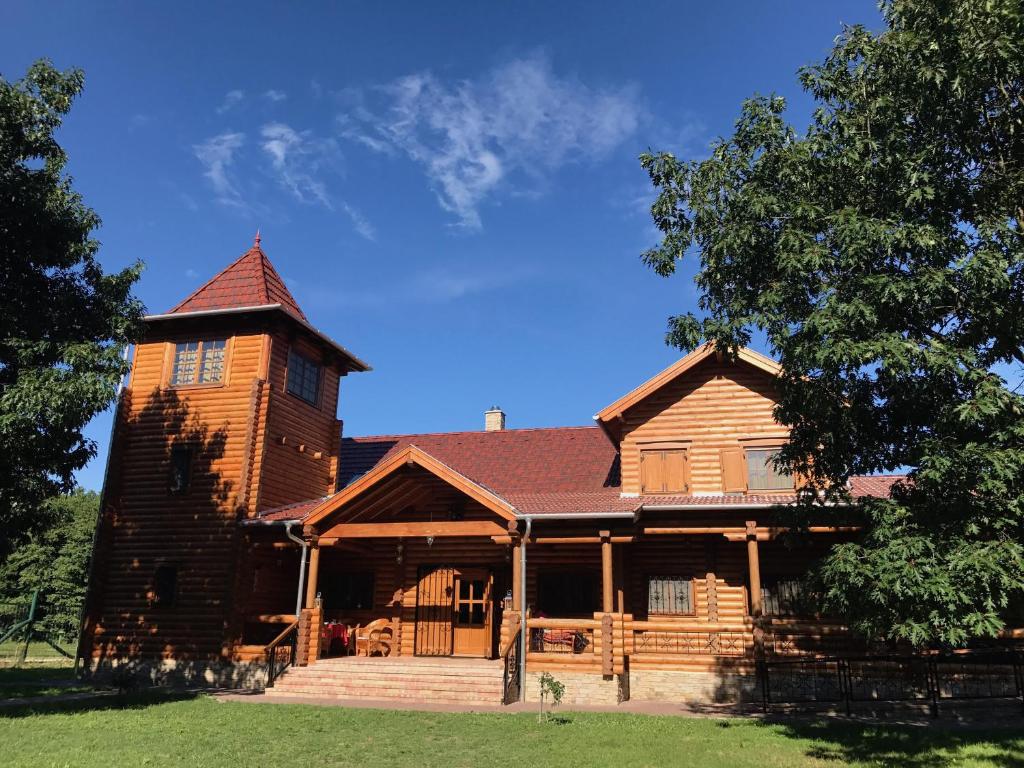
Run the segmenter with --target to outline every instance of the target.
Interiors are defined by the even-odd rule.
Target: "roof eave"
[[[326,335],[301,318],[290,312],[280,303],[272,304],[190,311],[186,312],[174,312],[144,316],[143,321],[148,322],[157,322],[191,318],[240,314],[259,312],[279,311],[298,324],[343,356],[349,361],[348,369],[354,372],[364,372],[371,371],[372,367],[367,363],[359,358],[343,346]]]

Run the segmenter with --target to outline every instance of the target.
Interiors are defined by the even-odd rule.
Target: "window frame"
[[[814,611],[805,611],[798,605],[783,611],[770,611],[768,607],[770,598],[778,607],[781,603],[781,598],[777,592],[773,597],[769,598],[769,594],[781,584],[790,585],[796,584],[802,586],[802,575],[772,575],[762,576],[761,589],[761,608],[763,616],[779,619],[809,619],[818,618]],[[808,600],[807,594],[792,594],[787,597],[788,601],[797,601]]]
[[[668,617],[685,617],[692,618],[697,616],[696,586],[694,576],[687,577],[681,574],[649,573],[645,575],[646,598],[645,602],[647,616]],[[652,612],[651,607],[651,581],[680,581],[685,583],[688,587],[690,611],[685,613],[670,611],[664,611]]]
[[[770,467],[772,474],[785,480],[787,484],[763,488],[756,488],[751,485],[751,476],[752,464],[750,458],[751,452],[766,452],[770,455],[779,452],[783,446],[782,442],[768,445],[754,443],[742,445],[747,493],[767,493],[792,492],[795,488],[795,479],[792,474],[780,475],[774,467]],[[767,459],[764,466],[769,467],[769,463]]]
[[[322,405],[323,400],[324,380],[326,366],[321,362],[299,350],[293,343],[289,346],[285,372],[284,388],[286,393],[305,403],[311,407],[319,409]],[[316,368],[317,373],[315,398],[312,402],[299,392],[293,390],[291,386],[291,378],[293,370],[293,357],[297,358],[305,364]]]
[[[204,335],[181,340],[169,341],[166,365],[167,372],[165,386],[170,389],[190,389],[222,387],[227,384],[233,337]],[[216,342],[223,342],[222,374],[219,380],[202,382],[198,381],[203,369],[203,360],[207,345]],[[178,346],[192,343],[197,344],[195,368],[191,382],[176,383],[175,378],[176,367],[178,356]]]

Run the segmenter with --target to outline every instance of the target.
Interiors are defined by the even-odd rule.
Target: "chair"
[[[355,654],[369,657],[374,655],[387,656],[391,655],[391,649],[394,633],[394,627],[389,619],[377,619],[364,626],[357,626],[355,632]]]

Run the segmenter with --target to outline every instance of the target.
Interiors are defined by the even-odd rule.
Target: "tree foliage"
[[[32,66],[23,80],[12,83],[0,77],[0,532],[0,557],[19,536],[43,523],[39,514],[43,500],[72,488],[74,475],[95,453],[95,444],[83,436],[82,426],[111,403],[117,382],[127,369],[119,351],[139,333],[142,307],[130,291],[140,272],[140,265],[106,275],[95,257],[99,244],[90,234],[100,223],[96,214],[85,205],[64,171],[67,158],[54,135],[84,84],[81,71],[58,72],[49,62],[41,61]]]
[[[784,100],[774,95],[747,100],[731,137],[717,141],[708,160],[685,162],[666,152],[644,154],[640,160],[659,192],[651,214],[665,238],[643,258],[658,274],[668,276],[689,253],[699,259],[700,318],[691,314],[670,318],[667,341],[687,350],[707,339],[727,353],[748,342],[755,328],[764,333],[784,368],[776,417],[793,430],[779,460],[820,492],[797,511],[803,521],[842,513],[819,502],[842,498],[850,475],[911,468],[909,478],[883,500],[862,499],[864,534],[858,541],[835,546],[817,570],[827,608],[867,634],[926,643],[963,644],[972,637],[993,635],[1003,627],[1007,606],[1024,590],[1024,399],[998,374],[1024,362],[1024,8],[1018,0],[919,2],[892,0],[880,4],[887,27],[876,35],[859,26],[845,28],[825,61],[800,71],[800,82],[817,104],[810,125],[802,133],[786,122]]]
[[[45,530],[35,533],[14,549],[0,565],[0,599],[12,617],[22,618],[27,612],[33,592],[38,589],[42,608],[36,630],[52,638],[74,638],[78,632],[81,609],[84,601],[93,536],[99,509],[99,497],[96,492],[77,490],[73,494],[52,498],[43,504],[49,525]]]

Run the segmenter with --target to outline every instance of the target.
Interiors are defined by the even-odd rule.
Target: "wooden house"
[[[146,317],[146,338],[135,348],[131,374],[118,405],[80,654],[93,671],[131,663],[155,676],[259,687],[273,679],[272,695],[412,696],[496,703],[537,688],[530,681],[549,670],[566,684],[569,701],[614,702],[629,698],[710,698],[742,695],[754,685],[754,663],[762,657],[824,652],[853,644],[842,625],[802,611],[798,578],[815,557],[850,531],[813,527],[812,542],[798,549],[784,548],[771,524],[773,508],[796,501],[795,480],[774,470],[771,457],[788,436],[773,418],[777,363],[748,349],[730,362],[701,347],[597,413],[594,427],[507,429],[501,409],[488,410],[483,431],[345,438],[336,416],[341,378],[370,366],[310,324],[256,239],[251,249],[168,313]],[[853,478],[852,497],[887,494],[893,476]]]

